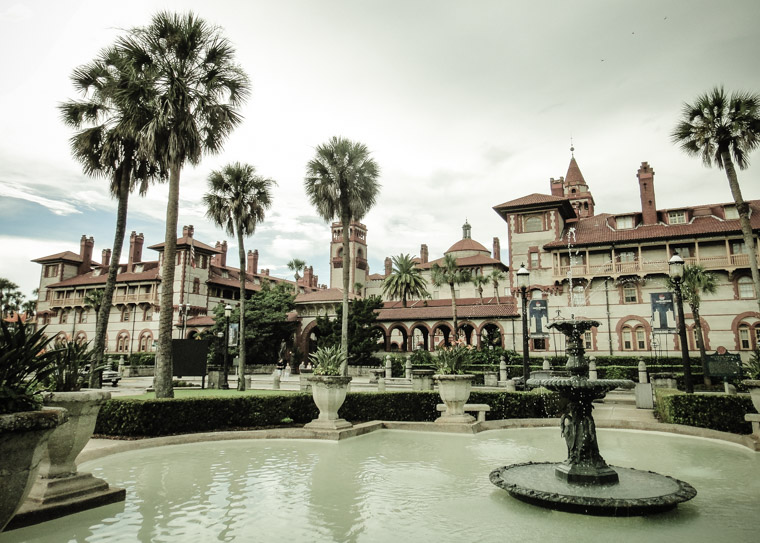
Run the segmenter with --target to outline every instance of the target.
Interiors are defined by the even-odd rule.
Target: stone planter
[[[313,398],[320,412],[318,418],[306,424],[304,428],[334,430],[350,428],[353,424],[338,417],[338,411],[344,402],[351,377],[335,376],[313,375],[306,379],[311,385]]]
[[[760,380],[743,380],[742,383],[749,389],[750,395],[753,405],[758,413],[760,413]]]
[[[433,384],[432,379],[434,374],[434,370],[424,369],[420,369],[416,370],[412,370],[412,391],[424,391],[433,390]]]
[[[17,511],[30,491],[36,477],[47,441],[55,428],[67,420],[68,415],[64,409],[44,409],[40,411],[32,411],[0,415],[0,490],[0,531],[2,531]]]
[[[75,460],[92,436],[100,408],[111,396],[110,392],[93,389],[73,392],[48,392],[43,394],[43,401],[46,407],[65,408],[69,414],[69,420],[55,429],[50,436],[43,453],[38,476],[25,502],[13,520],[13,527],[24,526],[125,499],[125,490],[110,488],[106,482],[87,473],[78,473]]]
[[[469,398],[472,386],[473,375],[466,374],[462,375],[446,375],[438,374],[433,377],[438,382],[439,393],[448,410],[434,422],[441,423],[471,423],[475,421],[474,417],[465,413],[464,408],[465,404]]]
[[[497,373],[494,371],[484,371],[484,386],[489,387],[498,387],[498,382]]]

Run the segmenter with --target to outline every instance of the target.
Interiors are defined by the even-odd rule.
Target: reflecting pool
[[[470,435],[393,431],[381,431],[339,442],[308,440],[256,440],[211,442],[169,446],[117,454],[80,465],[80,471],[91,471],[114,486],[127,488],[126,501],[0,535],[0,542],[92,542],[247,541],[468,542],[541,541],[628,542],[755,542],[760,511],[760,454],[728,443],[667,434],[599,429],[600,448],[609,464],[659,472],[690,482],[698,491],[696,498],[671,511],[648,517],[618,518],[596,517],[553,511],[520,502],[489,482],[489,472],[497,466],[528,461],[562,461],[567,453],[557,428],[499,430]]]

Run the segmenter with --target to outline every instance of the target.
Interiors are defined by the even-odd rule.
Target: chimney
[[[188,229],[187,234],[187,236],[192,238],[194,234],[194,226],[192,225],[190,225],[186,228]]]
[[[248,250],[247,257],[247,273],[252,274],[257,274],[257,269],[258,252],[253,252],[255,251]]]
[[[142,261],[142,252],[144,237],[142,233],[138,234],[133,230],[130,236],[130,245],[128,257],[127,271],[131,272],[134,271],[134,264]]]
[[[426,244],[422,244],[420,250],[420,259],[422,264],[428,263],[429,258],[429,254],[428,247]]]
[[[261,274],[267,276],[269,276],[270,272],[270,270],[268,269],[262,269]]]
[[[224,240],[218,248],[220,249],[221,253],[219,256],[219,266],[222,267],[226,267],[226,261],[228,245],[226,240]]]
[[[314,276],[313,266],[309,266],[309,277],[310,279],[308,285],[311,287],[317,287],[317,283],[318,277]]]
[[[102,252],[102,258],[101,262],[102,266],[106,267],[106,268],[110,266],[111,255],[112,253],[111,249],[103,249]]]
[[[492,257],[496,260],[501,261],[500,252],[500,241],[498,237],[494,237],[493,240],[493,250]]]
[[[188,227],[189,226],[185,225],[183,227],[183,232],[182,237],[187,237],[188,235]]]
[[[384,261],[385,273],[386,278],[387,276],[391,275],[392,271],[392,260],[390,257],[386,257]]]
[[[83,261],[79,268],[78,273],[80,274],[87,273],[91,268],[92,256],[94,244],[94,237],[87,238],[87,236],[83,235],[80,240],[80,256]]]
[[[642,162],[637,174],[640,187],[640,194],[642,209],[642,223],[646,225],[652,225],[657,223],[657,213],[654,188],[654,172],[647,162]]]
[[[565,196],[564,191],[564,178],[560,177],[559,179],[555,180],[554,178],[550,178],[550,188],[552,196],[563,197]]]

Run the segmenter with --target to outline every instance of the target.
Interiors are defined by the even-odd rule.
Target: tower
[[[585,218],[594,216],[594,199],[574,157],[574,148],[571,144],[571,160],[563,183],[564,197],[569,198],[573,207],[576,211],[578,217]],[[551,179],[552,194],[557,196],[555,187],[556,181]]]
[[[356,283],[366,286],[368,271],[366,236],[366,226],[356,221],[351,221],[349,228],[350,277],[349,282],[351,292],[357,292]],[[330,288],[343,288],[342,266],[343,262],[342,256],[343,246],[343,225],[339,221],[331,225],[332,236],[330,246]]]

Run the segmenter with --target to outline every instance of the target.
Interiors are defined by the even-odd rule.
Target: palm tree
[[[118,47],[130,58],[134,70],[142,76],[149,91],[152,118],[142,131],[141,152],[147,156],[158,157],[170,175],[161,281],[162,287],[160,303],[159,339],[154,386],[158,398],[173,397],[171,345],[173,314],[173,286],[175,273],[180,173],[185,163],[198,164],[204,153],[215,153],[221,150],[224,140],[242,119],[237,109],[249,94],[249,78],[234,61],[234,49],[219,28],[210,25],[192,13],[178,14],[160,12],[154,16],[149,26],[132,30],[129,36],[118,40]]]
[[[444,257],[442,266],[435,262],[432,267],[432,281],[434,285],[440,286],[444,284],[448,284],[451,292],[452,308],[454,331],[454,338],[458,339],[458,322],[456,304],[455,285],[470,281],[470,271],[458,267],[456,259],[453,254],[448,254]]]
[[[238,391],[245,391],[245,368],[245,309],[246,255],[244,245],[244,237],[253,235],[257,224],[264,220],[265,211],[271,207],[272,201],[271,191],[276,182],[270,179],[257,175],[254,166],[237,162],[226,166],[222,170],[212,171],[208,179],[209,191],[202,198],[207,209],[206,216],[224,229],[230,235],[237,236],[240,267],[240,277],[239,282],[241,306],[239,313],[239,323],[240,333],[239,352]]]
[[[109,318],[126,228],[129,195],[138,185],[140,194],[145,195],[150,179],[163,177],[163,172],[156,161],[138,155],[139,130],[148,122],[149,114],[144,106],[145,90],[131,69],[126,57],[114,46],[102,52],[95,60],[74,70],[71,78],[76,89],[85,97],[81,100],[71,100],[59,105],[63,122],[77,131],[70,140],[73,157],[81,163],[85,174],[109,178],[111,195],[117,200],[116,226],[105,288],[101,292],[102,298],[96,309],[96,331],[93,347],[95,358],[92,368],[101,367]],[[90,386],[96,386],[95,375],[92,371]]]
[[[5,317],[8,312],[12,311],[19,306],[21,302],[19,299],[21,293],[18,289],[18,285],[11,281],[5,278],[0,278],[0,317]]]
[[[478,292],[480,300],[481,305],[483,305],[483,286],[491,282],[491,277],[483,274],[476,274],[471,277],[471,281],[476,288]]]
[[[407,301],[408,297],[412,297],[421,298],[429,296],[426,286],[427,281],[423,276],[413,259],[409,254],[402,254],[392,257],[393,268],[391,274],[383,280],[383,294],[392,299],[401,298],[403,307],[407,307]]]
[[[295,258],[288,262],[287,266],[290,270],[295,272],[294,276],[296,283],[300,278],[299,273],[306,268],[306,262],[297,258]]]
[[[326,221],[338,219],[343,226],[342,253],[342,281],[343,285],[341,347],[343,358],[341,373],[347,376],[348,354],[348,324],[350,277],[349,233],[352,220],[360,221],[375,202],[380,186],[378,181],[379,168],[364,144],[339,137],[333,137],[330,141],[317,147],[315,157],[307,164],[304,185],[307,196],[319,215]]]
[[[700,314],[701,295],[706,294],[714,294],[717,292],[718,284],[714,274],[707,272],[703,266],[698,264],[686,264],[684,268],[681,284],[682,296],[684,300],[688,303],[691,309],[695,326],[694,329],[696,342],[700,351],[700,355],[703,371],[705,384],[710,386],[711,382],[707,365],[707,357],[704,342]],[[675,286],[671,278],[669,276],[666,280],[666,285],[670,290],[674,290]]]
[[[85,308],[91,307],[95,310],[96,326],[96,331],[98,328],[98,324],[100,321],[100,310],[103,305],[105,294],[105,289],[95,289],[91,290],[88,290],[85,295],[83,300]]]
[[[499,287],[500,281],[506,280],[506,275],[502,271],[495,267],[488,276],[492,283],[493,284],[495,296],[496,296],[497,304],[500,304],[499,293]]]
[[[748,154],[760,145],[760,94],[736,92],[727,97],[722,87],[716,87],[710,92],[698,97],[693,104],[684,103],[681,120],[672,133],[673,142],[679,144],[686,153],[700,156],[705,166],[711,166],[714,161],[720,169],[725,169],[731,191],[739,216],[744,242],[747,247],[751,272],[755,287],[755,294],[760,308],[760,276],[758,272],[757,251],[749,218],[749,206],[743,199],[736,172],[734,162],[743,170],[749,166]]]

